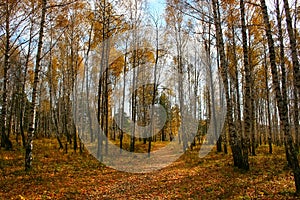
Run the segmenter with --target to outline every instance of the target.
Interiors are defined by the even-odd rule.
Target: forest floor
[[[114,170],[103,165],[86,152],[80,153],[70,152],[66,155],[62,150],[58,150],[58,145],[54,139],[39,139],[34,141],[34,154],[33,169],[29,172],[24,172],[24,150],[16,145],[13,151],[0,150],[0,199],[123,199],[297,199],[294,195],[295,188],[292,173],[286,166],[285,156],[283,148],[275,147],[272,155],[268,154],[268,146],[262,146],[257,149],[257,156],[250,156],[250,171],[244,172],[233,167],[231,155],[212,152],[204,158],[199,159],[197,150],[188,151],[175,162],[166,168],[151,173],[139,174],[133,174]]]

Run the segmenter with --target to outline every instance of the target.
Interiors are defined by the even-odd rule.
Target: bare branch
[[[51,5],[46,7],[46,9],[58,7],[64,7],[77,2],[79,0],[76,0],[66,3]]]

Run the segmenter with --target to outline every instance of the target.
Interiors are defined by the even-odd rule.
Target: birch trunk
[[[35,130],[35,124],[36,112],[37,104],[36,106],[37,96],[37,92],[39,81],[39,75],[42,56],[42,51],[44,32],[44,28],[46,13],[47,7],[46,9],[47,4],[47,0],[42,0],[42,10],[41,15],[39,35],[37,52],[36,59],[34,75],[34,81],[32,91],[32,99],[29,114],[30,112],[30,117],[28,133],[28,137],[26,146],[25,159],[25,170],[27,171],[31,169],[32,167],[32,159],[33,159],[32,155],[33,145],[33,141]]]
[[[268,41],[269,51],[269,55],[271,66],[273,84],[275,89],[277,103],[282,129],[284,133],[285,140],[285,144],[287,159],[293,171],[296,189],[296,193],[299,194],[300,192],[300,169],[296,150],[294,146],[292,135],[290,131],[287,102],[285,100],[282,96],[287,95],[281,93],[280,88],[277,68],[276,63],[276,57],[273,38],[271,30],[271,26],[269,20],[268,12],[265,0],[260,0],[261,4],[266,31]]]

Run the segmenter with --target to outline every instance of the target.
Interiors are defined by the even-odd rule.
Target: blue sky
[[[165,0],[150,0],[148,1],[149,9],[150,13],[153,14],[158,13],[160,15],[164,13],[165,5]]]

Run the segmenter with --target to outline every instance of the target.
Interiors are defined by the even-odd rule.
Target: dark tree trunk
[[[231,99],[229,93],[228,69],[228,64],[226,60],[224,45],[223,36],[221,25],[220,15],[219,4],[218,0],[212,0],[213,11],[215,27],[216,27],[216,32],[217,44],[220,57],[220,68],[225,94],[227,109],[227,113],[226,118],[228,126],[228,130],[230,135],[230,140],[231,148],[233,153],[234,165],[238,167],[243,169],[247,169],[249,168],[249,164],[248,163],[244,163],[245,159],[243,158],[241,141],[239,136],[235,129],[233,121],[232,111],[233,109]]]
[[[3,77],[2,99],[1,118],[1,132],[2,130],[1,139],[1,147],[3,147],[6,149],[11,149],[12,147],[12,143],[9,138],[7,133],[7,85],[9,80],[8,79],[8,73],[10,62],[9,64],[10,52],[10,39],[11,35],[10,30],[10,13],[9,2],[10,1],[6,0],[5,6],[6,10],[5,19],[5,49],[4,56]]]
[[[271,27],[269,20],[268,12],[265,0],[260,0],[261,4],[266,31],[267,39],[268,37],[269,54],[271,66],[273,84],[275,89],[277,105],[278,106],[279,114],[280,119],[285,138],[285,146],[287,158],[288,162],[289,161],[293,171],[296,189],[296,193],[299,194],[300,192],[300,169],[296,150],[294,146],[293,139],[290,130],[288,113],[288,109],[287,102],[285,102],[285,98],[282,97],[282,95],[287,95],[281,93],[280,89],[279,80],[276,63],[276,57],[274,45],[274,41],[272,36]],[[284,84],[282,87],[286,87]]]
[[[290,44],[291,53],[293,66],[294,77],[296,86],[298,90],[298,93],[300,93],[300,73],[298,56],[297,45],[296,37],[295,36],[292,25],[292,19],[291,17],[289,4],[288,0],[283,0],[286,19],[287,28]]]
[[[244,166],[247,171],[249,168],[248,159],[249,137],[251,134],[251,111],[252,108],[251,103],[251,98],[253,98],[251,95],[251,82],[252,84],[251,70],[249,62],[247,34],[247,29],[245,19],[245,11],[244,0],[240,0],[240,4],[242,31],[243,54],[244,58],[244,65],[245,81],[244,90],[245,88],[244,97],[244,113],[243,111],[244,119],[244,130],[242,135],[243,157],[245,166]],[[252,154],[256,155],[255,154],[255,148],[253,149],[252,150]]]
[[[268,80],[269,80],[268,75],[267,59],[266,50],[264,46],[264,63],[265,79],[266,97],[267,110],[267,114],[268,124],[267,122],[268,130],[268,135],[269,153],[271,154],[273,153],[272,142],[272,125],[271,116],[270,101],[270,97]]]

